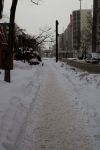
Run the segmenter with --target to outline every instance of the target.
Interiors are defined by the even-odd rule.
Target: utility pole
[[[56,62],[58,62],[58,24],[59,24],[57,19],[56,22]]]

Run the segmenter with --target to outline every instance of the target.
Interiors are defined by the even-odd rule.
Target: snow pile
[[[87,132],[89,132],[90,136],[94,138],[95,139],[95,143],[99,146],[94,145],[95,149],[98,147],[100,148],[100,74],[91,74],[87,72],[80,70],[71,66],[64,64],[66,63],[59,62],[59,63],[55,65],[55,66],[65,78],[69,80],[73,87],[73,89],[77,94],[77,96],[74,101],[74,105],[76,105],[81,111],[83,119],[86,123],[87,128]]]
[[[94,91],[95,89],[99,89],[100,87],[100,74],[91,74],[86,71],[83,71],[79,69],[65,64],[66,63],[58,62],[58,64],[56,64],[56,67],[60,68],[60,72],[67,78],[70,78],[72,83],[80,88],[81,85],[82,87],[86,88],[86,85],[92,87],[94,87]]]

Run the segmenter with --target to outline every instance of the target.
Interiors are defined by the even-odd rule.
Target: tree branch
[[[30,1],[36,5],[39,5],[39,1],[42,1],[40,0],[36,1],[38,2],[35,2],[32,0]]]

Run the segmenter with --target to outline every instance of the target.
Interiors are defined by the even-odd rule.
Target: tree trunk
[[[0,18],[2,18],[2,14],[4,2],[4,0],[0,0]]]
[[[13,56],[13,49],[14,41],[15,37],[14,39],[15,27],[15,22],[14,24],[15,18],[15,14],[18,0],[13,0],[12,3],[11,9],[10,12],[10,17],[9,30],[8,45],[8,65],[6,70],[5,71],[5,75],[4,79],[6,82],[10,82],[11,81],[11,77],[10,72],[11,64],[14,63],[10,61],[13,61],[12,56],[13,58],[12,54]]]

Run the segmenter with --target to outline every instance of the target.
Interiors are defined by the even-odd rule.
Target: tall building
[[[59,52],[64,50],[63,45],[63,33],[61,34],[59,34],[58,39],[58,48]]]
[[[90,13],[92,16],[92,12],[91,9],[83,9],[80,11],[81,10],[76,10],[72,12],[72,18],[73,16],[72,23],[72,40],[73,50],[76,55],[79,55],[81,47],[81,33],[83,29],[87,26],[88,21],[87,17]]]
[[[64,49],[66,52],[66,57],[68,58],[69,57],[73,57],[72,46],[72,15],[70,15],[70,22],[65,30],[63,34],[64,38]]]
[[[92,37],[92,52],[99,52],[100,54],[100,0],[93,0],[93,25],[92,34],[93,32]]]
[[[63,45],[64,41],[64,37],[62,32],[60,35],[59,33],[58,40],[58,57],[60,58],[64,58],[65,56],[64,57],[65,53],[64,48],[64,43]]]

